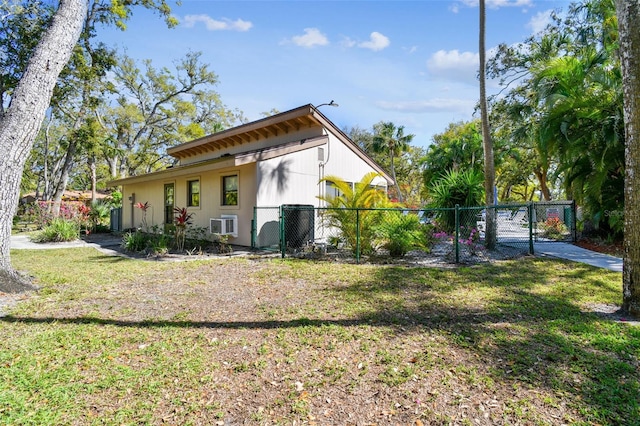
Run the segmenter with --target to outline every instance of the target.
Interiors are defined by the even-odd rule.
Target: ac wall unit
[[[214,234],[225,235],[229,235],[234,237],[238,237],[238,228],[237,224],[238,222],[237,215],[223,215],[219,218],[210,218],[210,232]]]

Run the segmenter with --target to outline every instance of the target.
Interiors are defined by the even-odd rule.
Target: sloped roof
[[[394,183],[391,176],[315,107],[311,103],[291,110],[209,135],[168,149],[168,154],[179,160],[206,154],[214,153],[228,148],[246,146],[239,153],[232,156],[234,159],[255,152],[254,144],[265,139],[284,135],[307,128],[325,128],[334,135],[365,162],[384,177],[390,184]],[[110,186],[118,185],[134,178],[132,177],[109,182]],[[173,167],[172,172],[188,165]],[[201,162],[190,166],[202,165],[211,161]]]
[[[298,108],[235,127],[200,138],[168,149],[167,153],[175,158],[180,159],[241,145],[247,145],[261,140],[299,130],[303,128],[326,127],[329,122],[316,108],[309,104]]]

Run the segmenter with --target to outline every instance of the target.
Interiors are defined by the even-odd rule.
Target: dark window
[[[173,183],[169,184],[164,184],[164,223],[168,225],[173,224],[174,211],[173,213],[174,205],[174,184]]]
[[[188,194],[187,205],[190,207],[198,207],[200,204],[200,189],[199,180],[192,180],[187,182],[188,190]]]
[[[223,176],[222,181],[222,205],[227,206],[238,206],[238,175],[232,175],[230,176]]]

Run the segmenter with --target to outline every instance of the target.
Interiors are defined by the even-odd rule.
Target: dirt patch
[[[574,244],[580,247],[593,251],[618,257],[623,257],[624,252],[623,241],[611,242],[607,242],[600,239],[586,238],[581,238]]]
[[[620,306],[607,304],[592,304],[588,305],[584,308],[584,312],[594,313],[600,316],[615,322],[626,323],[630,325],[639,326],[640,324],[640,319],[629,316],[622,312]]]

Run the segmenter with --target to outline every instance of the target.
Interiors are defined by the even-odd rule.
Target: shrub
[[[92,232],[96,232],[103,229],[107,222],[110,217],[111,206],[107,203],[102,201],[94,201],[91,205],[88,215],[91,225]]]
[[[327,176],[321,181],[331,182],[341,195],[337,196],[329,196],[317,197],[326,202],[328,207],[323,214],[323,219],[328,226],[336,228],[340,231],[340,237],[355,254],[359,242],[360,253],[369,254],[375,250],[374,239],[374,227],[380,222],[381,212],[373,209],[383,207],[388,207],[390,203],[385,193],[373,185],[374,179],[380,175],[371,171],[352,187],[351,183],[347,182],[336,176]]]
[[[78,239],[80,234],[80,227],[77,221],[68,220],[68,219],[57,218],[53,220],[40,231],[30,237],[32,241],[41,243],[48,242],[63,242],[72,241]]]
[[[154,234],[150,236],[146,246],[151,250],[152,254],[157,255],[164,255],[168,253],[170,246],[172,242],[172,236],[167,234]]]
[[[411,249],[424,247],[425,241],[418,216],[414,214],[404,214],[399,211],[390,211],[384,218],[382,223],[376,228],[377,237],[383,240],[382,246],[388,249],[391,257],[402,257]]]
[[[431,198],[431,207],[436,208],[444,208],[453,209],[457,204],[461,207],[472,207],[482,205],[484,194],[483,175],[470,169],[461,172],[452,170],[448,171],[442,178],[436,181],[429,189],[429,194]],[[455,229],[455,212],[451,210],[443,211],[438,214],[438,220],[441,227],[448,232],[453,232]]]
[[[556,239],[554,240],[563,239],[568,232],[568,228],[559,218],[555,217],[551,217],[546,220],[542,225],[543,232],[542,236],[545,238]]]
[[[186,207],[179,208],[175,206],[174,210],[175,216],[174,215],[175,233],[175,239],[178,252],[182,252],[184,248],[186,236],[186,227],[192,224],[192,219],[195,213],[189,213]]]
[[[146,250],[149,245],[151,239],[149,234],[138,231],[134,232],[130,232],[126,233],[123,237],[122,246],[125,250],[132,252],[142,252]]]
[[[477,251],[482,249],[483,247],[480,242],[480,232],[476,227],[462,226],[459,232],[459,243],[468,247],[470,254],[475,255]]]

